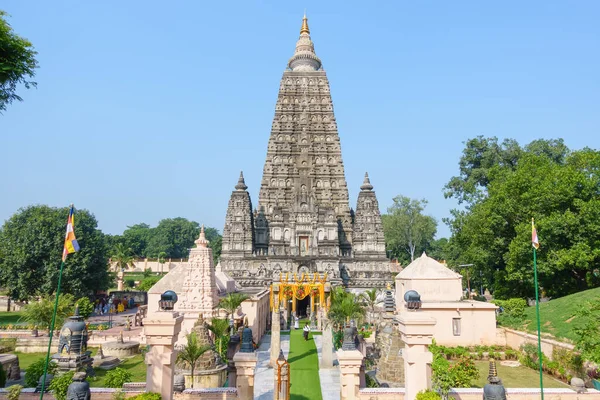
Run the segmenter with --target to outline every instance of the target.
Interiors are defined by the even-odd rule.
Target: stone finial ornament
[[[483,400],[507,400],[506,391],[500,379],[497,374],[496,363],[494,359],[491,359],[489,365],[488,384],[484,385],[483,396]]]
[[[368,177],[368,172],[366,172],[365,175],[363,183],[360,188],[363,191],[370,191],[373,189],[373,185],[370,182],[369,175]]]
[[[90,384],[86,380],[87,374],[84,372],[78,372],[74,374],[72,379],[73,381],[69,386],[67,390],[66,399],[69,400],[91,400]]]
[[[248,188],[246,184],[245,185],[245,180],[243,175],[243,171],[241,171],[240,174],[238,181],[237,185],[236,183],[235,189],[239,191],[244,191]]]
[[[201,231],[199,237],[195,242],[198,247],[206,248],[208,246],[209,242],[206,238],[205,234],[204,225],[201,226]]]

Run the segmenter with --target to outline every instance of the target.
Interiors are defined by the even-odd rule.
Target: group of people
[[[102,315],[110,313],[121,313],[128,309],[135,308],[135,302],[133,297],[124,296],[122,299],[114,296],[109,297],[103,296],[95,300],[95,315]]]

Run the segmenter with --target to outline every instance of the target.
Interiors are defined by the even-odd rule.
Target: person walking
[[[303,334],[305,341],[308,341],[309,337],[310,328],[308,324],[308,322],[303,329]]]

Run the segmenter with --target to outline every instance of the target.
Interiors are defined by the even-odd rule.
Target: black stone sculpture
[[[483,400],[507,400],[506,391],[500,379],[497,375],[495,360],[490,360],[490,363],[488,381],[489,383],[484,386],[483,395]]]
[[[67,390],[66,400],[91,400],[90,384],[86,381],[86,376],[87,376],[85,372],[76,372],[72,378],[73,382],[69,386]]]
[[[245,327],[243,330],[242,335],[242,342],[241,347],[239,351],[242,353],[250,353],[254,352],[253,339],[252,335],[252,331],[249,327]]]

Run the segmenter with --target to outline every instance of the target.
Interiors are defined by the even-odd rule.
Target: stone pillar
[[[240,400],[254,400],[254,377],[257,360],[256,354],[253,352],[249,353],[237,352],[233,359],[236,369],[236,385],[238,392],[238,396]]]
[[[151,392],[160,393],[162,400],[173,400],[174,371],[177,352],[173,349],[181,328],[183,317],[175,312],[157,312],[148,315],[143,321],[144,327],[144,333],[146,337],[146,343],[151,346],[150,351],[146,354],[145,361],[147,365],[146,384],[146,391]]]
[[[414,400],[417,393],[423,390],[431,389],[431,373],[432,353],[428,351],[428,347],[432,342],[436,320],[425,312],[414,311],[414,312],[407,311],[399,314],[397,320],[399,325],[398,328],[401,334],[401,338],[405,345],[403,356],[404,358],[405,382],[405,400]]]
[[[326,318],[323,322],[324,327],[322,337],[322,354],[320,368],[333,368],[333,337],[331,323]]]
[[[281,347],[280,340],[280,315],[279,292],[279,287],[274,285],[273,288],[273,308],[272,312],[271,333],[270,356],[270,363],[269,365],[273,368],[277,369],[277,359],[278,359]]]
[[[117,290],[122,292],[123,288],[124,274],[122,270],[120,270],[117,274]],[[118,269],[118,266],[117,267]]]
[[[357,350],[339,350],[337,353],[338,357],[340,372],[341,395],[340,400],[354,400],[358,399],[358,394],[360,386],[361,377],[360,376],[361,370],[363,363],[363,354]]]

